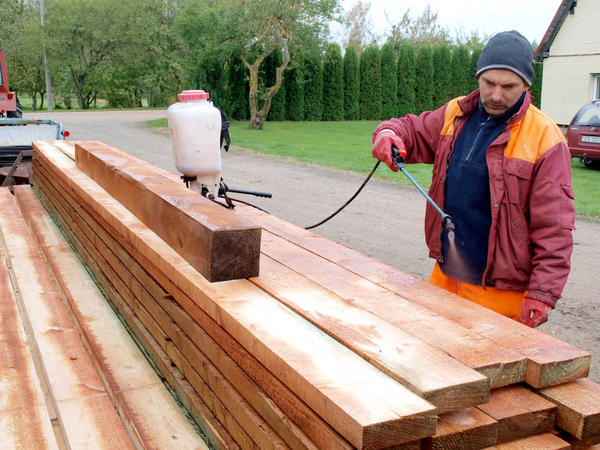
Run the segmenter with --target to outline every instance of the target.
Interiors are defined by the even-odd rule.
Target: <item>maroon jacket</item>
[[[511,290],[528,291],[528,297],[542,301],[554,307],[560,297],[569,273],[575,213],[571,183],[570,154],[563,134],[553,121],[531,104],[531,97],[528,91],[522,106],[509,121],[506,130],[488,147],[486,157],[489,174],[492,219],[489,237],[487,265],[482,278],[482,285]],[[383,122],[375,129],[374,136],[383,129],[391,129],[404,140],[407,150],[406,163],[433,163],[432,184],[429,193],[433,200],[444,209],[444,187],[447,165],[455,141],[471,112],[478,107],[479,91],[475,90],[469,96],[452,100],[438,109]],[[429,203],[426,210],[425,225],[426,241],[432,258],[441,259],[441,218]]]

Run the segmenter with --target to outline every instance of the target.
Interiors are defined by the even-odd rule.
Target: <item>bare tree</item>
[[[346,27],[344,35],[344,48],[350,46],[354,46],[358,53],[362,53],[363,49],[370,44],[374,37],[372,30],[373,28],[370,12],[371,5],[370,1],[365,1],[359,0],[351,9],[347,14],[346,19]]]
[[[432,45],[439,43],[450,43],[450,38],[448,30],[437,22],[438,18],[437,12],[433,12],[429,3],[420,17],[413,18],[410,13],[410,8],[408,8],[399,23],[393,25],[390,39],[397,41],[407,40],[417,47],[425,43]]]

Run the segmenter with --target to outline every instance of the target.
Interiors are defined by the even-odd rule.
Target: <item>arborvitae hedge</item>
[[[477,63],[482,50],[482,48],[480,47],[472,50],[470,67],[468,75],[470,79],[469,83],[469,87],[468,91],[471,92],[479,87],[478,82],[475,76],[477,69]]]
[[[451,73],[450,69],[451,65],[451,53],[448,44],[442,43],[434,45],[433,52],[434,82],[433,97],[433,107],[436,108],[440,107],[452,98],[451,91]]]
[[[397,94],[398,88],[396,62],[396,51],[393,42],[388,42],[381,48],[381,96],[382,100],[381,111],[381,117],[385,119],[388,118],[395,117],[397,110],[398,98]]]
[[[541,108],[541,95],[543,76],[543,63],[533,63],[534,75],[530,89],[532,97],[532,102],[536,107]]]
[[[347,120],[359,120],[360,118],[359,100],[360,92],[360,77],[358,55],[355,46],[348,46],[345,51],[343,62],[344,66],[343,72],[344,80],[344,118]]]
[[[462,44],[454,48],[452,56],[452,97],[464,96],[471,92],[470,88],[472,85],[472,76],[470,76],[470,71],[471,61],[468,48]]]
[[[446,44],[422,45],[417,49],[408,41],[386,43],[380,48],[374,44],[366,48],[359,59],[355,46],[348,46],[342,59],[340,47],[336,44],[329,44],[323,54],[316,52],[302,58],[297,55],[292,55],[291,63],[284,72],[283,86],[272,102],[268,120],[376,120],[403,116],[410,113],[416,114],[439,107],[452,98],[469,94],[479,86],[475,77],[477,61],[481,52],[481,47],[472,48],[462,44],[453,48]],[[247,120],[249,115],[248,100],[248,73],[240,58],[236,56],[231,58],[223,65],[217,60],[203,66],[196,81],[200,87],[210,89],[211,97],[217,99],[224,112],[232,119]],[[274,85],[276,66],[281,63],[281,54],[276,51],[266,59],[261,70],[262,87]],[[539,107],[541,94],[541,65],[534,64],[535,73],[531,91],[534,105]],[[219,75],[220,66],[226,70],[224,76]],[[222,77],[221,85],[214,84]]]
[[[283,62],[283,56],[280,49],[276,48],[270,55],[268,55],[264,62],[265,68],[265,89],[268,89],[276,83],[276,70]],[[268,115],[268,120],[279,121],[285,119],[285,90],[282,85],[279,90],[273,98]]]
[[[344,94],[343,63],[340,46],[334,43],[328,45],[325,53],[323,67],[323,120],[329,120],[334,121],[343,120],[344,116]]]
[[[226,93],[222,106],[225,113],[228,118],[238,120],[245,120],[249,119],[249,102],[248,98],[249,92],[249,86],[247,76],[247,70],[239,55],[233,55],[229,60],[225,79]]]
[[[414,47],[409,41],[405,41],[400,44],[397,68],[398,92],[398,116],[403,116],[410,113],[415,113],[416,68],[416,60]]]
[[[304,120],[304,74],[302,69],[296,64],[288,66],[284,73],[284,83],[286,106],[286,119],[294,121],[300,121]]]
[[[304,119],[308,121],[317,121],[322,119],[323,109],[323,77],[322,58],[319,53],[313,51],[304,61],[305,84],[304,87],[305,113]]]
[[[360,86],[360,118],[364,120],[373,120],[381,118],[381,106],[382,102],[381,95],[381,56],[379,47],[373,44],[366,48],[360,57],[360,73],[361,79]]]
[[[427,44],[422,44],[418,50],[416,64],[416,77],[417,81],[416,88],[416,102],[415,100],[416,113],[419,114],[424,111],[431,110],[433,107],[433,79],[434,75],[433,62],[433,53],[431,45]]]

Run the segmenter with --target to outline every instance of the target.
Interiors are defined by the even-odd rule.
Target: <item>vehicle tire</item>
[[[8,119],[9,118],[22,118],[22,107],[17,97],[16,102],[16,110],[14,111],[10,111],[6,113]]]
[[[593,168],[597,169],[600,168],[600,161],[586,158],[581,161],[585,166],[589,168]]]

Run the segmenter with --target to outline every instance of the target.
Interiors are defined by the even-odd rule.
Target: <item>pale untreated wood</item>
[[[551,431],[554,425],[556,410],[556,406],[525,387],[517,385],[497,389],[493,391],[489,402],[477,407],[498,422],[498,430],[497,439],[498,443],[506,442]]]
[[[34,172],[34,180],[37,186],[44,186],[43,192],[38,190],[38,195],[45,201],[46,205],[54,214],[55,219],[67,233],[71,243],[77,250],[97,279],[104,291],[143,347],[145,352],[150,356],[156,370],[172,389],[178,393],[178,397],[192,415],[212,446],[219,449],[235,449],[237,445],[192,387],[170,360],[163,349],[147,331],[128,304],[123,300],[110,281],[104,275],[98,265],[98,259],[90,255],[85,247],[79,240],[74,232],[78,226],[62,208],[62,204],[57,198],[64,198],[65,192],[57,193],[58,185],[50,186],[41,181],[44,179],[43,170],[38,168]],[[164,432],[166,437],[172,436],[178,440],[178,433],[173,433],[168,428],[164,430],[153,423],[142,416],[142,426],[153,434]],[[47,245],[57,251],[64,251],[69,246],[61,240],[53,241],[49,238]],[[134,396],[134,402],[145,404],[144,399],[136,394],[139,390],[133,389],[125,394]],[[167,419],[168,423],[177,423],[177,416]],[[251,441],[238,425],[240,433],[251,443]],[[116,396],[119,401],[125,396],[117,391]],[[156,420],[160,421],[167,418],[156,415]],[[175,406],[176,414],[181,415],[181,411]],[[187,431],[184,423],[181,431]],[[164,409],[168,410],[174,406],[169,405]],[[193,433],[194,440],[200,438]],[[38,214],[34,218],[40,217],[44,214]],[[137,433],[134,426],[131,431]],[[178,443],[184,443],[185,438]]]
[[[174,402],[152,369],[147,363],[102,296],[75,254],[67,250],[68,246],[29,187],[22,186],[15,189],[24,213],[35,231],[55,276],[69,304],[91,354],[95,356],[97,365],[114,402],[130,430],[130,436],[145,446],[167,448],[176,448],[182,445],[196,447],[205,445],[181,410]],[[123,365],[124,359],[129,364]]]
[[[0,324],[0,388],[0,434],[2,438],[2,444],[8,448],[53,449],[59,448],[50,419],[56,420],[56,416],[50,416],[39,379],[36,372],[31,351],[27,344],[27,339],[22,321],[17,307],[17,303],[9,277],[3,246],[0,244]]]
[[[157,174],[146,164],[140,164],[123,152],[100,142],[80,142],[75,145],[75,158],[77,167],[93,179],[173,248],[178,253],[210,281],[218,281],[251,277],[258,275],[261,229],[248,220],[188,189],[181,183],[176,183]]]
[[[465,450],[469,449],[474,450],[495,445],[497,441],[498,422],[480,410],[474,407],[469,407],[457,411],[441,414],[438,420],[436,433],[433,437],[422,439],[422,450],[435,449],[442,450],[455,448]]]
[[[56,284],[38,250],[36,242],[22,217],[13,197],[7,189],[0,189],[0,225],[4,235],[10,237],[4,241],[18,285],[17,289],[23,302],[22,314],[27,316],[36,343],[51,396],[54,403],[67,445],[74,448],[90,445],[97,448],[133,448],[124,427],[114,409],[106,390],[87,353],[67,309],[61,300]]]
[[[159,344],[206,403],[210,405],[212,410],[219,411],[218,417],[243,448],[250,448],[255,446],[252,440],[256,442],[256,448],[274,448],[283,447],[283,443],[273,432],[269,426],[257,417],[253,409],[241,399],[233,386],[223,380],[221,376],[199,352],[191,355],[186,361],[178,350],[168,343],[178,335],[171,325],[164,311],[155,311],[153,318],[146,310],[150,305],[146,302],[143,307],[129,288],[133,282],[127,268],[118,266],[119,274],[106,262],[105,255],[111,258],[110,251],[102,241],[91,235],[87,236],[80,232],[87,227],[86,223],[72,216],[76,237],[90,254],[97,266],[104,272],[105,278],[109,280],[129,306],[155,338]],[[167,337],[162,330],[168,330],[172,333]],[[101,246],[104,253],[95,250]],[[195,371],[201,374],[201,379]],[[123,282],[120,278],[126,278]],[[236,417],[232,421],[231,416]],[[251,441],[246,434],[250,435]]]
[[[250,280],[260,287],[393,378],[397,379],[419,395],[434,404],[442,411],[454,410],[486,402],[489,398],[489,379],[467,367],[438,349],[427,344],[388,322],[363,309],[360,295],[363,291],[363,284],[348,272],[309,253],[309,258],[299,258],[297,265],[299,270],[306,264],[311,266],[310,271],[317,274],[318,281],[324,288],[265,255],[261,258],[262,276]],[[264,237],[263,252],[269,253],[269,248],[278,247],[277,255],[287,255],[293,259],[295,248],[289,248],[286,242],[271,242],[272,235]],[[368,299],[378,303],[384,297],[370,291]],[[327,280],[335,280],[340,283],[335,286]],[[342,287],[342,293],[336,290],[337,285]],[[389,313],[393,315],[393,308],[388,308]]]
[[[97,213],[117,227],[122,240],[132,242],[145,257],[152,261],[200,307],[218,322],[274,373],[357,447],[391,445],[431,434],[435,425],[434,408],[370,366],[347,349],[322,335],[297,316],[278,306],[274,300],[245,281],[233,281],[216,285],[209,283],[187,264],[183,264],[179,256],[118,204],[112,200],[72,166],[72,162],[53,147],[38,143],[39,158],[60,170],[70,188],[96,209]],[[195,311],[186,304],[192,317]]]
[[[557,412],[556,425],[560,428],[568,432],[575,437],[579,439],[587,439],[596,436],[600,437],[600,385],[588,379],[583,378],[557,386],[538,390],[539,394],[548,400],[557,405]]]
[[[156,317],[162,319],[163,324],[173,329],[165,319],[170,316],[162,308],[169,310],[172,318],[183,324],[186,333],[219,367],[230,379],[237,389],[241,388],[246,397],[253,405],[278,431],[282,436],[286,436],[290,444],[297,448],[311,445],[301,431],[285,417],[301,419],[310,434],[316,438],[322,448],[347,448],[347,444],[317,416],[298,400],[289,402],[285,397],[286,414],[279,410],[273,402],[262,393],[260,388],[252,383],[248,378],[211,338],[206,335],[190,317],[170,299],[168,294],[139,265],[124,249],[119,249],[119,245],[80,205],[58,186],[51,188],[45,186],[44,191],[61,190],[54,196],[69,201],[76,214],[62,213],[68,215],[72,218],[78,215],[84,220],[74,220],[73,227],[83,230],[93,242],[88,247],[96,247],[103,256],[110,261],[112,268],[122,276],[130,271],[135,274],[135,278],[127,277],[127,283],[141,303]],[[271,392],[277,392],[278,381],[273,379],[264,383]],[[89,224],[101,239],[96,239],[88,232]],[[246,353],[242,359],[247,362],[254,358]],[[116,251],[119,261],[109,255],[110,251]],[[42,176],[43,169],[36,168],[36,177]],[[101,257],[95,256],[92,264],[99,264]],[[225,338],[222,334],[218,336],[221,346]],[[177,332],[170,337],[174,340],[181,334]],[[154,308],[154,303],[160,304],[161,308]],[[135,308],[137,314],[141,313],[140,308]],[[153,292],[151,297],[146,289]],[[161,346],[166,345],[163,338]],[[119,278],[113,274],[110,278]],[[281,394],[276,398],[281,401]],[[288,393],[288,397],[294,394]]]
[[[346,269],[438,314],[442,315],[483,336],[492,340],[500,347],[517,351],[528,359],[526,379],[527,383],[535,387],[548,387],[587,376],[592,356],[587,352],[562,341],[530,328],[446,291],[389,266],[349,248],[323,238],[309,231],[250,207],[237,205],[238,213],[246,216],[265,229],[333,262]]]

